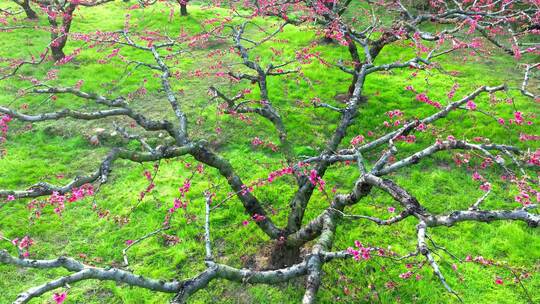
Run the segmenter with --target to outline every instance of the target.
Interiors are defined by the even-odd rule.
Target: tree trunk
[[[38,16],[35,11],[31,8],[29,0],[24,0],[20,2],[19,1],[15,1],[15,3],[19,4],[23,9],[24,10],[27,17],[27,19],[33,20],[37,20],[38,18]]]
[[[181,16],[186,16],[188,15],[187,8],[187,4],[180,4],[180,8]]]
[[[275,245],[271,254],[269,264],[270,269],[278,269],[290,266],[298,263],[301,261],[300,254],[300,247],[294,247],[288,246],[282,242],[277,241]]]
[[[23,8],[25,12],[28,19],[35,20],[39,19],[37,14],[36,13],[30,6],[29,2],[27,1],[26,1],[23,6]]]
[[[48,20],[51,27],[51,43],[50,47],[52,55],[55,61],[62,60],[65,56],[63,50],[67,42],[68,36],[73,18],[73,13],[77,7],[78,4],[74,3],[70,3],[70,4],[64,12],[62,18],[62,25],[60,26],[55,18],[49,16]]]
[[[51,46],[51,51],[54,61],[58,61],[64,58],[65,57],[65,53],[63,51],[63,46]]]

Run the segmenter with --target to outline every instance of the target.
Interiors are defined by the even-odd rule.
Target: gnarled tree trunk
[[[14,2],[21,6],[25,12],[27,19],[36,20],[38,19],[38,16],[35,11],[31,8],[30,4],[30,0],[15,0]]]
[[[185,4],[181,4],[181,16],[186,16],[188,15],[187,10],[187,5]]]
[[[73,13],[78,5],[71,3],[62,13],[62,23],[60,27],[57,20],[49,15],[48,20],[51,27],[51,43],[50,47],[53,58],[56,61],[63,59],[65,56],[63,49],[66,45],[73,17]]]
[[[181,16],[186,16],[188,15],[187,8],[187,0],[178,0],[178,2],[180,5],[180,10]]]

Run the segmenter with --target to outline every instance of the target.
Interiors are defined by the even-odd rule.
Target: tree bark
[[[30,4],[30,0],[14,0],[15,3],[22,7],[25,12],[27,19],[33,20],[37,20],[38,18],[38,16],[35,11],[31,8]]]
[[[54,61],[58,61],[64,58],[65,56],[65,52],[64,54],[63,48],[65,44],[64,44],[60,46],[52,46],[50,47],[51,51]]]
[[[38,16],[36,13],[31,7],[29,1],[30,0],[24,0],[21,6],[24,10],[28,19],[35,20],[39,19],[38,18]]]
[[[78,5],[71,3],[63,13],[62,22],[60,26],[56,19],[49,16],[48,20],[51,27],[51,45],[50,47],[52,55],[55,61],[62,60],[65,56],[63,49],[66,45],[73,17],[73,13]]]
[[[186,16],[188,15],[187,8],[187,4],[180,4],[180,8],[181,16]]]

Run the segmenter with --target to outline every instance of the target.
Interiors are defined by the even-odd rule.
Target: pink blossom
[[[7,201],[11,201],[15,200],[15,197],[12,195],[8,195],[7,197]]]
[[[502,279],[501,278],[497,278],[496,277],[495,284],[499,285],[503,285],[504,283]]]
[[[243,222],[242,220],[242,225],[245,226],[246,226],[250,223],[249,222],[248,220],[244,220]]]
[[[536,141],[540,140],[540,135],[534,135],[530,134],[520,133],[519,141]]]
[[[417,93],[416,98],[417,100],[423,102],[427,102],[429,99],[426,94],[422,93],[418,94]]]
[[[484,182],[480,187],[480,189],[486,192],[490,190],[491,190],[491,184],[488,182]]]
[[[252,217],[252,219],[256,222],[261,222],[265,220],[267,218],[263,215],[255,214]]]
[[[54,293],[53,296],[53,300],[54,300],[56,304],[61,304],[66,300],[67,294],[66,292],[63,292],[59,294],[58,293]]]
[[[479,173],[475,171],[472,176],[473,180],[477,181],[482,180],[483,180],[483,178]]]
[[[354,249],[350,247],[347,250],[348,253],[352,255],[354,259],[358,261],[359,259],[367,260],[371,258],[370,251],[374,249],[370,247],[364,247],[360,241],[356,240],[355,239],[354,243],[358,250]]]
[[[399,277],[402,279],[409,279],[412,275],[413,273],[411,271],[407,271],[407,272],[399,274]]]
[[[459,87],[459,84],[455,83],[452,87],[450,91],[448,92],[447,96],[449,99],[453,99],[453,98],[455,94],[455,93]]]
[[[387,208],[388,212],[393,213],[395,212],[395,208],[393,207],[389,207]]]
[[[310,172],[310,174],[309,179],[312,185],[318,185],[319,190],[322,191],[324,190],[325,182],[317,175],[317,171],[314,169],[313,168]]]
[[[263,144],[263,141],[258,137],[256,137],[252,139],[251,144],[254,146],[259,146]]]
[[[134,241],[129,239],[130,240],[126,240],[125,243],[127,246],[128,246],[132,244],[133,244]]]
[[[474,102],[473,100],[468,100],[470,101],[467,101],[466,105],[467,109],[471,110],[475,110],[477,107],[477,106]]]
[[[521,52],[518,46],[517,45],[513,45],[512,48],[514,54],[514,58],[517,60],[520,60],[522,56]]]
[[[365,138],[363,137],[365,136],[359,135],[355,137],[350,141],[351,145],[355,146],[364,142]]]
[[[415,89],[412,87],[414,86],[408,85],[405,87],[405,91],[406,90],[410,91],[415,92]]]
[[[523,123],[524,119],[522,115],[522,114],[523,113],[518,111],[514,113],[514,116],[515,120],[514,120],[516,124],[521,125]]]
[[[146,169],[143,173],[143,174],[146,178],[149,182],[150,181],[152,180],[152,176],[150,172],[147,170]]]
[[[416,100],[433,106],[437,108],[441,108],[441,104],[440,103],[429,99],[427,95],[425,93],[421,93],[416,95]]]

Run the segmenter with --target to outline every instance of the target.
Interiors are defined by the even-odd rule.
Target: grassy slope
[[[34,226],[27,223],[29,212],[18,201],[0,209],[0,231],[9,236],[31,235],[36,241],[31,254],[36,257],[75,256],[82,252],[102,266],[120,262],[124,240],[138,237],[160,226],[164,214],[184,179],[190,174],[180,161],[163,162],[156,181],[157,187],[134,214],[129,224],[119,227],[111,221],[99,220],[91,208],[91,200],[85,200],[68,206],[63,218],[59,218],[48,210]],[[36,124],[31,131],[23,131],[21,124],[13,123],[7,147],[8,156],[0,161],[0,188],[20,188],[44,178],[57,184],[94,169],[107,149],[107,143],[97,148],[91,147],[84,136],[99,125],[66,120],[61,130],[52,123]],[[426,267],[418,271],[424,277],[421,281],[399,279],[398,274],[406,271],[405,266],[375,259],[368,262],[334,262],[325,266],[325,276],[320,294],[321,302],[372,302],[375,289],[383,302],[454,303]],[[252,149],[248,142],[255,136],[276,142],[277,138],[264,130],[265,124],[255,123],[246,129],[244,122],[216,116],[214,107],[203,106],[209,102],[205,91],[211,80],[182,78],[175,88],[186,90],[182,101],[188,112],[199,112],[206,119],[196,132],[210,139],[226,143],[220,150],[247,180],[254,180],[279,167],[280,153]],[[313,87],[291,80],[273,79],[271,94],[274,102],[283,114],[299,155],[312,155],[322,142],[321,137],[333,128],[337,116],[322,109],[299,109],[293,105],[298,100],[305,102],[316,96],[332,103],[334,94],[346,91],[349,80],[342,72],[314,63],[305,68],[305,75],[314,80]],[[130,253],[133,269],[138,273],[152,277],[185,278],[203,269],[201,238],[202,192],[211,181],[223,181],[210,169],[204,179],[195,180],[188,212],[200,218],[190,225],[184,216],[175,218],[171,232],[181,238],[181,244],[165,247],[160,238],[152,238],[133,248]],[[464,224],[448,229],[434,229],[433,238],[458,256],[481,255],[533,270],[540,259],[539,232],[517,223],[495,223],[491,225]],[[465,167],[449,171],[450,155],[443,154],[392,177],[436,212],[465,208],[481,194]],[[424,116],[434,109],[414,101],[412,94],[402,90],[411,72],[397,71],[392,73],[373,75],[366,85],[366,95],[371,96],[349,134],[366,134],[367,130],[381,131],[386,111],[399,108],[409,116]],[[503,269],[487,268],[469,264],[459,264],[458,275],[451,271],[452,260],[444,255],[440,263],[451,285],[461,293],[466,302],[487,303],[507,303],[524,302],[523,291],[511,281],[511,275]],[[483,84],[495,85],[516,78],[515,64],[507,57],[497,57],[488,62],[464,63],[457,57],[442,63],[446,69],[460,71],[458,78],[438,75],[430,76],[427,85],[421,72],[412,82],[418,90],[428,90],[433,99],[447,101],[445,95],[455,81],[461,82],[457,97]],[[239,203],[232,200],[212,216],[212,232],[221,261],[236,266],[242,266],[241,256],[252,256],[268,240],[251,224],[243,228],[240,222],[246,218]],[[93,50],[85,50],[75,63],[60,67],[60,76],[68,85],[84,78],[83,91],[108,90],[113,96],[133,92],[141,83],[142,70],[127,78],[123,78],[123,66],[118,60],[109,65],[98,64],[96,60],[107,55]],[[230,303],[276,303],[297,302],[303,292],[302,280],[279,286],[251,286],[247,288],[240,284],[217,281],[193,297],[193,303],[219,302]],[[344,223],[338,230],[335,248],[347,248],[355,239],[381,247],[390,246],[401,255],[415,248],[415,222],[407,221],[396,226],[380,228],[366,222]],[[144,189],[143,166],[120,162],[115,167],[111,181],[97,196],[97,204],[115,214],[125,214],[136,201],[138,192]],[[104,282],[86,282],[73,285],[67,303],[164,303],[170,296]],[[449,120],[438,123],[458,138],[469,138],[481,134],[502,142],[520,145],[515,130],[510,137],[506,130],[481,116],[463,112],[452,114]],[[0,303],[8,302],[23,290],[65,273],[61,271],[39,271],[0,266]],[[181,20],[176,14],[173,25],[167,23],[168,11],[153,8],[145,11],[131,11],[132,17],[139,27],[167,29],[177,33],[179,25],[190,31],[198,30],[197,20],[214,17],[215,11],[192,8],[190,17]],[[97,23],[102,30],[119,29],[123,24],[124,8],[119,4],[83,11],[74,23],[74,31],[92,31]],[[45,32],[22,31],[0,34],[3,42],[2,55],[18,57],[39,49],[49,41]],[[15,79],[4,82],[0,103],[17,107],[27,102],[33,110],[61,107],[92,107],[79,100],[62,96],[53,104],[34,97],[12,102],[12,96],[22,85]],[[285,208],[294,189],[287,184],[290,180],[282,179],[272,186],[256,190],[256,195],[276,208]],[[272,45],[283,50],[285,59],[299,46],[307,46],[315,37],[314,33],[289,28],[280,36],[290,42]],[[394,204],[380,192],[353,208],[350,213],[386,216],[386,207]],[[344,192],[357,175],[355,168],[340,167],[328,173],[327,182]],[[486,207],[515,207],[507,193],[514,190],[495,184],[494,193],[486,200]],[[183,59],[178,69],[191,70],[211,65],[203,49]],[[163,105],[162,96],[151,96],[135,102],[135,106],[158,115]],[[348,56],[342,47],[328,45],[318,47],[324,57],[331,61]],[[379,61],[386,62],[412,55],[400,46],[386,48]],[[316,193],[305,220],[314,216],[328,202]],[[523,284],[540,302],[540,295],[531,292],[540,288],[540,279],[537,272]],[[36,69],[24,69],[25,74],[41,78],[52,65],[48,63]],[[529,105],[516,96],[516,108],[532,112]],[[209,132],[218,125],[225,129],[221,137]],[[385,289],[384,284],[392,280],[398,283],[396,290]],[[505,277],[505,286],[493,284],[496,275]],[[479,108],[487,108],[487,97],[476,99]],[[150,92],[159,84],[149,77],[147,86]],[[264,58],[272,55],[269,50],[257,50]],[[277,214],[277,221],[283,224],[286,212]],[[50,293],[35,302],[50,302]],[[66,178],[58,180],[53,176],[65,172]],[[345,285],[352,291],[349,296],[342,291]],[[68,52],[78,44],[69,41]],[[120,53],[147,58],[133,52]],[[120,84],[113,86],[108,83],[117,79]],[[224,187],[219,196],[224,197],[227,191]],[[399,151],[410,151],[406,144]],[[524,130],[534,134],[533,126]],[[506,110],[505,117],[510,117],[512,111]],[[430,144],[420,138],[420,144]]]

